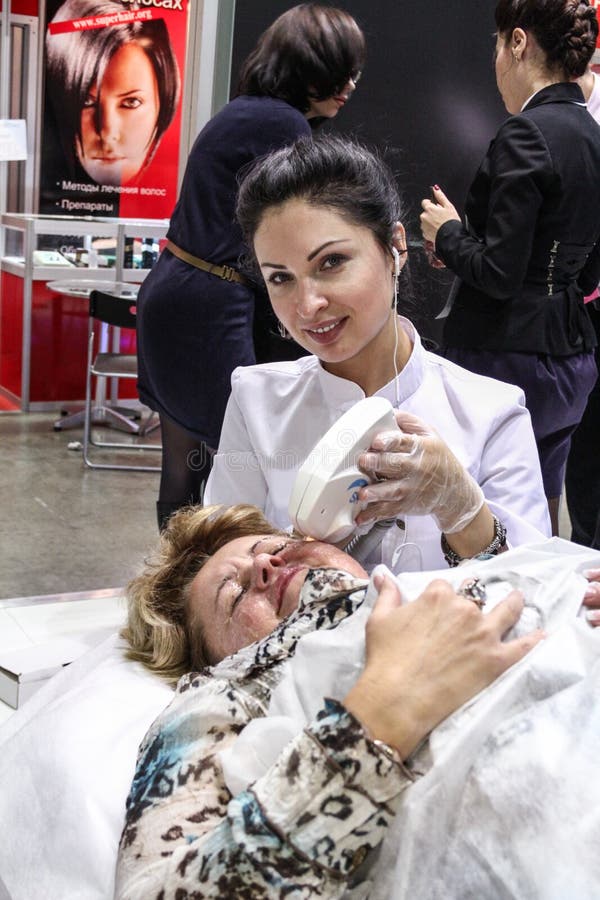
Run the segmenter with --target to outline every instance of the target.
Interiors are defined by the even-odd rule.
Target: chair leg
[[[151,411],[147,418],[140,423],[139,430],[139,434],[144,436],[151,433],[160,427],[160,420],[158,415],[155,411]]]
[[[134,421],[116,410],[109,407],[102,407],[102,416],[106,422],[119,430],[134,434],[139,434],[140,430],[140,426]]]
[[[91,427],[91,368],[93,348],[94,334],[93,329],[90,328],[88,336],[88,352],[86,378],[86,395],[84,411],[83,455],[85,465],[92,465],[89,461],[89,451]]]
[[[151,472],[160,472],[162,467],[158,466],[129,465],[123,464],[97,463],[91,460],[89,453],[90,446],[111,446],[134,452],[143,449],[161,449],[160,446],[127,444],[123,442],[117,443],[103,443],[94,442],[91,437],[92,415],[100,414],[103,420],[110,419],[118,422],[120,427],[124,425],[129,432],[138,433],[139,425],[119,413],[106,407],[92,409],[91,384],[91,369],[94,335],[91,331],[88,346],[88,362],[86,380],[86,400],[84,413],[83,458],[85,466],[92,469],[117,470]]]
[[[113,410],[128,419],[132,420],[141,418],[141,414],[136,410],[129,411],[126,407],[110,407],[93,403],[91,413],[91,425],[99,425],[112,424],[116,427],[120,427],[115,423],[106,420],[109,418],[104,416],[104,410]],[[83,425],[85,417],[85,405],[79,409],[75,409],[62,415],[60,419],[55,420],[52,428],[56,431],[61,431],[79,427]],[[128,427],[121,429],[133,433],[143,433],[140,431],[135,431]],[[92,438],[89,442],[94,443]]]
[[[66,412],[62,415],[60,419],[55,420],[53,427],[54,431],[60,431],[69,429],[79,427],[84,423],[85,415],[85,406],[81,408]]]
[[[139,443],[128,443],[121,441],[115,441],[95,440],[91,434],[89,443],[95,447],[109,449],[107,448],[129,450],[146,450],[162,452],[162,447],[160,443],[153,444]],[[121,430],[127,430],[138,437],[144,436],[148,433],[144,427],[143,422],[135,423],[127,421],[126,428],[122,428],[117,420],[120,416],[116,411],[110,409],[105,411],[110,415],[103,417],[101,424],[113,424]],[[161,424],[159,419],[149,430],[152,431]],[[113,421],[107,421],[107,419],[113,419]]]

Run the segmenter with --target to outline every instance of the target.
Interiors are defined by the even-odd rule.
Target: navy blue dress
[[[254,298],[253,287],[226,281],[188,265],[165,249],[140,289],[137,306],[138,331],[139,395],[143,402],[216,449],[230,388],[230,377],[234,367],[255,363],[252,329]],[[304,115],[282,100],[266,97],[238,96],[212,118],[198,135],[189,157],[177,205],[171,218],[168,238],[179,247],[209,262],[236,267],[244,248],[241,232],[234,218],[237,183],[236,176],[243,165],[312,131]]]

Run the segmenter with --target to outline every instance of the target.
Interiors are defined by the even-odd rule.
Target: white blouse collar
[[[425,354],[419,335],[414,326],[406,317],[398,316],[399,323],[412,342],[412,350],[406,365],[399,374],[397,379],[398,397],[400,404],[407,400],[415,392],[422,382],[424,376]],[[318,375],[321,386],[328,405],[337,408],[343,413],[355,403],[365,397],[364,391],[355,383],[326,371],[319,361],[318,368]],[[396,378],[392,380],[377,391],[375,395],[384,397],[396,406],[396,391],[395,384]]]

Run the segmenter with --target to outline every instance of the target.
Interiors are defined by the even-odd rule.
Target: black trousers
[[[571,541],[600,550],[600,376],[589,396],[583,418],[572,436],[570,450],[567,462],[565,482],[567,505],[572,527]],[[590,303],[588,308],[600,345],[600,310]],[[600,346],[595,350],[596,362],[600,372]]]

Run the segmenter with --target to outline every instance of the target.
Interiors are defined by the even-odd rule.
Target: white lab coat
[[[326,372],[315,356],[235,369],[219,447],[205,493],[205,504],[255,503],[273,524],[285,528],[291,526],[287,508],[296,472],[319,440],[338,417],[366,395],[357,384]],[[400,409],[418,416],[435,428],[468,471],[481,486],[489,506],[507,527],[510,547],[549,536],[550,528],[535,442],[522,391],[517,387],[476,375],[424,349],[412,324],[404,318],[398,319],[414,344],[410,359],[396,380]],[[441,568],[445,565],[440,545],[440,532],[431,516],[406,516],[404,529],[392,527],[383,539],[381,559],[393,572]],[[396,404],[396,388],[393,380],[376,393]]]

